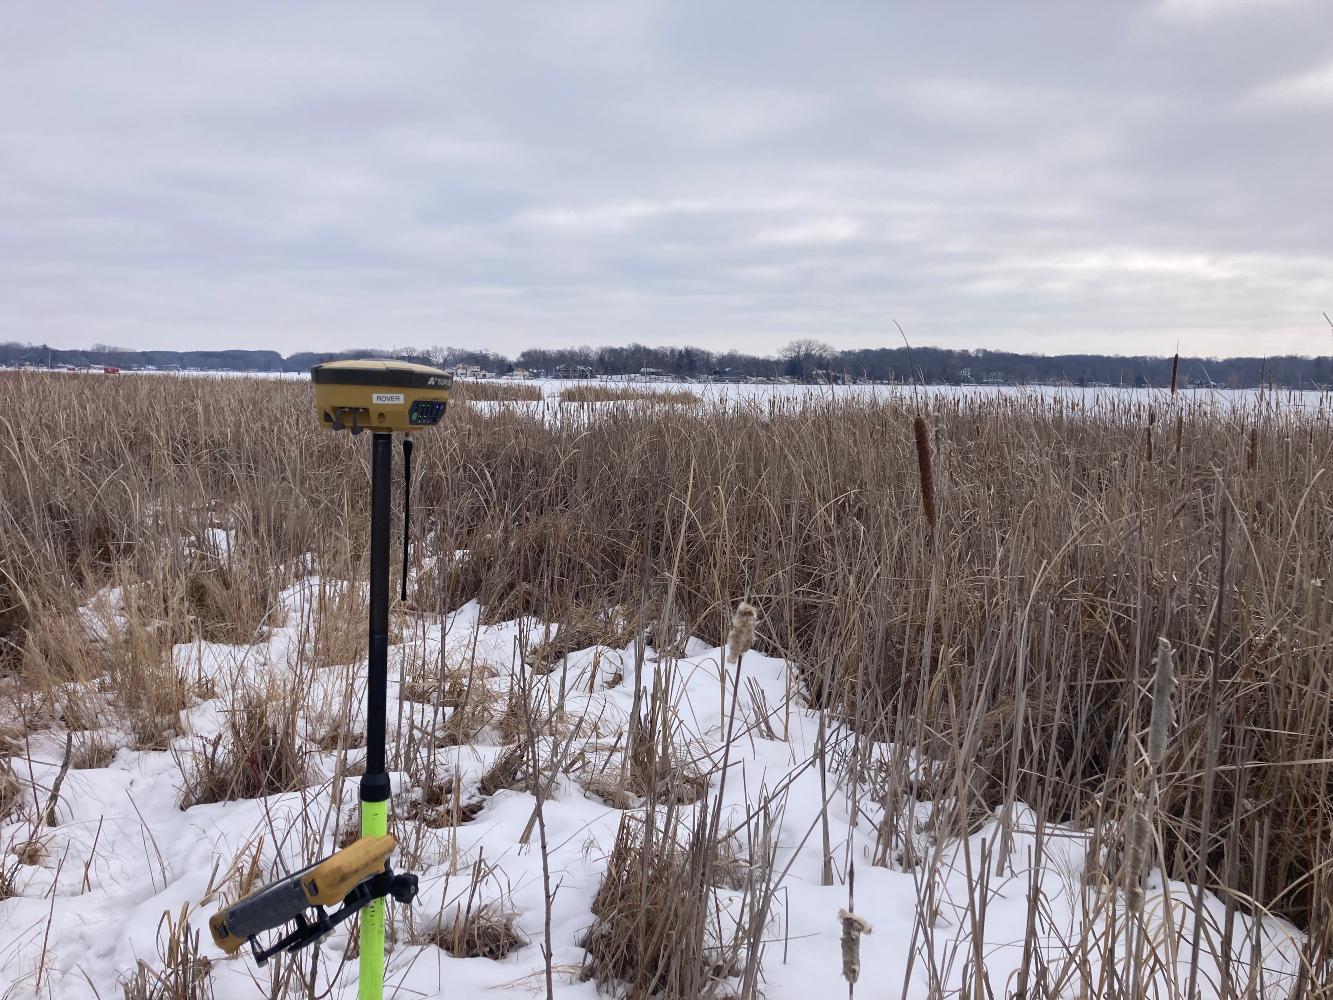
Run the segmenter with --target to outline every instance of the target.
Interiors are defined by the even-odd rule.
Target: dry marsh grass
[[[496,961],[504,959],[514,950],[526,945],[527,941],[515,927],[515,914],[507,912],[497,903],[485,903],[468,911],[447,927],[439,929],[431,938],[431,942],[457,958],[485,958]]]
[[[311,608],[310,625],[311,639],[309,644],[310,664],[317,667],[327,667],[354,663],[365,657],[368,649],[368,631],[366,621],[368,606],[368,594],[365,588],[337,580],[321,579]]]
[[[22,787],[19,780],[13,771],[10,760],[7,756],[0,756],[0,822],[8,819],[10,815],[17,812],[22,802]]]
[[[210,739],[200,739],[182,763],[183,782],[179,802],[182,809],[202,804],[256,798],[301,789],[310,781],[310,772],[297,732],[298,700],[293,691],[274,689],[246,689],[235,701],[226,721],[223,732]]]
[[[433,570],[416,581],[418,605],[445,610],[478,597],[492,622],[530,613],[556,623],[599,608],[670,608],[685,633],[723,643],[740,594],[764,611],[754,648],[796,662],[805,698],[864,739],[891,740],[927,762],[915,776],[898,760],[878,778],[884,799],[952,797],[932,814],[930,836],[940,843],[1026,801],[1044,820],[1117,830],[1145,795],[1153,801],[1145,867],[1216,890],[1230,913],[1275,911],[1309,930],[1307,997],[1319,996],[1333,953],[1333,789],[1332,666],[1333,436],[1327,398],[1303,409],[1279,394],[1236,405],[1177,397],[1068,399],[1018,395],[782,399],[691,408],[638,400],[598,410],[459,407],[417,448],[414,511]],[[234,614],[238,639],[261,633],[274,584],[218,573],[206,601],[190,596],[198,557],[186,543],[220,523],[233,531],[229,558],[235,567],[290,567],[309,552],[327,575],[360,580],[369,481],[364,443],[321,432],[310,419],[311,390],[297,382],[3,374],[0,440],[9,464],[0,492],[0,673],[45,692],[104,668],[100,652],[62,650],[70,616],[99,586],[154,580],[169,638]],[[273,752],[288,763],[278,781],[243,788],[228,747],[218,746],[199,786],[220,797],[298,785],[303,776],[279,717]],[[1150,772],[1144,765],[1159,637],[1173,649],[1172,719]],[[909,809],[886,809],[880,861],[916,871],[929,864]],[[174,681],[117,670],[118,699],[140,705],[150,687],[167,691],[159,719],[182,700]],[[638,957],[606,956],[607,977],[630,983],[657,980],[651,949]],[[533,785],[521,731],[491,788]],[[637,856],[629,841],[619,852],[625,867],[676,864]],[[1059,979],[1028,984],[1032,996],[1061,996]],[[545,666],[558,665],[563,643],[536,652]],[[658,794],[653,776],[633,781],[635,794]],[[52,418],[36,426],[24,419],[35,407]],[[211,416],[245,411],[243,424]],[[460,740],[477,719],[460,716]]]
[[[212,1000],[214,994],[212,986],[212,961],[201,952],[199,931],[191,929],[187,919],[188,909],[184,907],[178,915],[164,914],[158,928],[158,962],[156,967],[140,959],[133,974],[122,982],[123,1000]]]
[[[526,384],[488,381],[468,381],[456,379],[451,386],[451,398],[462,402],[527,401],[541,401],[542,394],[539,386]]]
[[[764,910],[751,904],[738,915],[726,911],[716,902],[713,890],[735,880],[734,859],[722,853],[708,831],[707,810],[697,810],[692,816],[676,817],[671,809],[664,821],[650,808],[642,816],[624,814],[607,863],[607,869],[591,905],[595,919],[580,941],[587,952],[583,974],[608,992],[634,997],[700,997],[756,995],[736,983],[758,946],[764,924]]]
[[[560,400],[565,403],[591,403],[621,401],[630,401],[676,405],[696,404],[700,402],[699,394],[685,389],[656,389],[627,385],[589,384],[565,388],[560,393]]]

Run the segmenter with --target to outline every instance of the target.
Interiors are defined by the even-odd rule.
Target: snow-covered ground
[[[181,914],[200,932],[219,1000],[269,996],[269,969],[258,969],[245,951],[228,959],[208,940],[207,916],[236,897],[239,873],[258,861],[259,883],[330,852],[355,815],[355,778],[342,781],[341,809],[334,804],[337,757],[306,747],[316,780],[303,791],[180,809],[177,800],[191,770],[191,751],[223,730],[237,692],[298,677],[302,731],[314,732],[344,705],[363,706],[365,663],[298,668],[319,581],[308,577],[283,594],[288,621],[255,647],[194,643],[174,647],[177,664],[214,682],[208,697],[182,714],[183,733],[167,752],[119,749],[109,766],[69,772],[53,826],[36,830],[15,818],[0,828],[0,845],[43,842],[37,863],[15,866],[17,895],[0,903],[0,997],[113,997],[139,961],[160,969],[164,913]],[[1101,968],[1099,949],[1111,912],[1125,918],[1120,897],[1089,862],[1087,830],[1049,827],[1037,853],[1033,816],[1020,806],[1007,839],[996,815],[968,839],[936,844],[930,838],[930,810],[949,804],[905,800],[917,863],[885,865],[873,865],[884,806],[868,776],[852,781],[845,766],[849,734],[830,723],[829,817],[835,884],[822,886],[821,783],[812,761],[820,719],[800,699],[787,662],[752,652],[745,656],[721,825],[743,829],[747,812],[766,799],[776,820],[776,853],[767,874],[776,884],[763,961],[763,993],[772,1000],[801,1000],[843,992],[839,910],[848,906],[848,868],[855,865],[855,908],[874,928],[862,944],[859,996],[926,998],[932,984],[958,990],[979,958],[994,996],[1009,995],[1023,962],[1026,937],[1053,971]],[[393,775],[400,865],[420,875],[421,893],[409,916],[391,906],[397,939],[388,958],[389,995],[418,998],[540,994],[544,991],[542,858],[536,835],[523,842],[536,800],[526,790],[496,790],[470,823],[438,829],[402,818],[420,789],[400,770]],[[633,702],[633,646],[576,651],[547,675],[527,675],[536,702],[558,699],[574,743],[547,747],[562,772],[545,805],[556,995],[568,999],[598,995],[580,976],[582,936],[595,919],[590,908],[624,812],[584,790],[590,760],[613,764]],[[401,744],[430,732],[450,716],[418,681],[443,659],[450,671],[472,672],[502,701],[520,675],[519,639],[542,640],[544,629],[531,620],[484,627],[474,603],[449,616],[405,619],[390,653],[390,735]],[[718,792],[723,712],[735,695],[724,651],[692,638],[677,661],[658,663],[650,648],[644,670],[669,670],[680,728],[674,739],[712,772],[709,798]],[[526,943],[503,959],[456,958],[426,940],[432,930],[447,925],[470,897],[511,912]],[[1194,912],[1190,888],[1151,877],[1145,910],[1152,941],[1185,968]],[[1258,939],[1268,997],[1286,995],[1303,938],[1289,924],[1264,919]],[[64,751],[64,733],[47,729],[13,763],[25,786],[27,813],[45,801]],[[501,733],[489,725],[470,743],[438,750],[437,765],[462,774],[462,802],[477,800],[480,777],[503,750]],[[344,962],[352,931],[344,924],[320,945],[319,996],[354,997],[356,962]],[[1244,917],[1236,921],[1233,950],[1244,964],[1256,939]],[[1208,895],[1208,941],[1220,934],[1222,904]],[[718,921],[727,921],[739,893],[717,889]],[[1087,995],[1084,976],[1070,970],[1065,994]],[[1216,978],[1215,963],[1206,958],[1201,979],[1205,997]]]

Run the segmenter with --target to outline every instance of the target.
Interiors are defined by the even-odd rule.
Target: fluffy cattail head
[[[1175,688],[1175,678],[1172,647],[1165,638],[1160,638],[1153,686],[1153,696],[1148,747],[1149,759],[1154,768],[1159,766],[1164,756],[1172,717],[1172,698]]]
[[[745,602],[741,602],[736,609],[728,636],[728,661],[735,664],[753,645],[757,613],[754,607]]]
[[[936,524],[936,496],[928,427],[923,416],[917,415],[913,421],[913,425],[923,510],[929,529],[933,534]]]
[[[860,939],[862,935],[871,933],[873,927],[863,916],[840,909],[838,916],[842,927],[841,943],[842,959],[842,974],[849,984],[854,985],[858,980],[861,966],[860,957]]]

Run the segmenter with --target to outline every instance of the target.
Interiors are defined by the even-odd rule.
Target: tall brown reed
[[[734,595],[747,594],[765,610],[758,651],[788,656],[810,701],[865,734],[915,748],[954,804],[936,820],[954,833],[970,830],[997,805],[1020,798],[1052,821],[1122,815],[1133,791],[1123,764],[1142,712],[1135,681],[1157,635],[1174,647],[1180,733],[1164,748],[1156,814],[1167,875],[1202,879],[1312,929],[1311,967],[1327,959],[1333,935],[1321,894],[1333,838],[1328,711],[1333,703],[1332,622],[1326,585],[1333,542],[1333,480],[1319,474],[1333,452],[1328,412],[1267,398],[1258,406],[1177,397],[1176,461],[1136,464],[1145,411],[1121,397],[1091,396],[1076,410],[1035,395],[846,398],[831,394],[683,408],[631,403],[598,409],[452,406],[448,421],[419,447],[420,555],[435,560],[415,599],[446,610],[476,596],[494,621],[527,611],[558,622],[569,610],[650,606],[642,620],[657,621],[671,579],[671,626],[721,644]],[[310,417],[310,387],[299,383],[4,373],[0,426],[8,473],[0,479],[0,624],[5,672],[28,685],[53,691],[50,678],[24,672],[45,623],[74,612],[98,587],[119,581],[166,581],[154,589],[177,595],[214,528],[231,531],[229,589],[242,587],[246,572],[267,578],[255,603],[315,565],[327,576],[361,578],[368,482],[364,443],[320,432]],[[1234,510],[1237,537],[1219,590],[1217,540],[1221,509]],[[1269,439],[1299,441],[1256,474],[1260,425]],[[190,635],[192,611],[160,615]],[[924,513],[935,540],[928,551],[914,525]],[[938,487],[947,481],[949,517],[938,521]],[[1273,628],[1286,639],[1262,649]]]

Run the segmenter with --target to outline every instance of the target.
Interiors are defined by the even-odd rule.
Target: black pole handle
[[[404,466],[403,523],[401,589],[401,599],[404,603],[407,598],[407,585],[409,562],[409,530],[411,482],[411,459],[413,448],[413,443],[410,435],[404,435],[402,443]]]
[[[360,783],[361,801],[366,802],[382,802],[389,800],[390,782],[385,770],[385,749],[388,627],[390,592],[391,504],[393,460],[391,432],[376,431],[373,435],[370,541],[370,576],[367,711],[367,747],[366,768]]]

